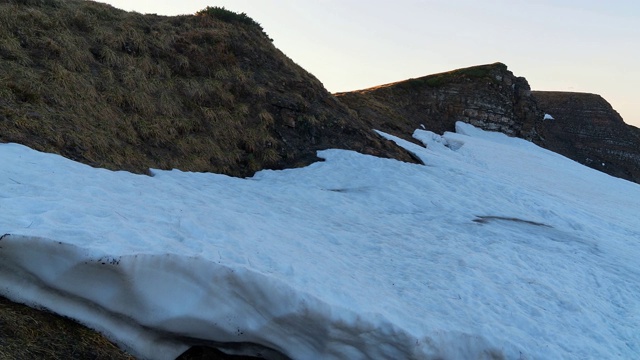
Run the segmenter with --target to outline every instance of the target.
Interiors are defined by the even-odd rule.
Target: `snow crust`
[[[543,120],[554,120],[554,117],[552,115],[548,114],[545,113]]]
[[[417,155],[426,165],[414,165],[337,149],[318,152],[325,161],[300,169],[258,172],[253,178],[239,179],[222,175],[153,170],[153,177],[96,169],[16,144],[0,144],[0,294],[71,317],[103,332],[142,359],[173,359],[188,347],[189,339],[262,344],[295,359],[366,359],[379,358],[434,359],[536,359],[639,358],[640,350],[640,186],[600,173],[525,141],[458,123],[455,133],[436,134],[419,129],[413,134],[426,148],[384,134]]]

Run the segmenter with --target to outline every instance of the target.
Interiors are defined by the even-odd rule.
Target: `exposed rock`
[[[496,131],[526,139],[590,167],[618,177],[640,183],[640,129],[627,125],[616,111],[599,95],[562,92],[531,91],[526,79],[514,76],[503,63],[495,63],[412,79],[362,90],[335,94],[339,99],[357,112],[360,118],[371,123],[373,127],[408,140],[415,129],[422,128],[436,132],[453,131],[455,121],[463,121],[486,130]]]
[[[463,121],[486,130],[497,131],[531,140],[538,140],[535,128],[544,115],[537,106],[526,79],[514,76],[502,62],[493,64],[477,66],[403,81],[358,91],[335,94],[339,99],[357,112],[360,118],[371,122],[378,129],[406,138],[415,129],[423,127],[435,132],[453,131],[455,121]]]
[[[614,176],[640,183],[640,129],[625,123],[621,117],[604,98],[598,95],[585,93],[534,91],[533,95],[537,100],[540,107],[554,119],[547,120],[538,126],[538,131],[543,139],[541,145],[590,167]]]

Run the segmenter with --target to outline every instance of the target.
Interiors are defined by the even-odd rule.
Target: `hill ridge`
[[[539,130],[541,135],[544,139],[543,145],[550,150],[560,153],[587,166],[624,179],[640,183],[640,129],[625,123],[620,115],[601,95],[589,93],[550,91],[534,91],[533,95],[541,107],[555,119],[543,123]]]
[[[235,20],[249,18],[223,10],[203,10],[197,14],[168,17],[125,12],[101,3],[75,0],[21,1],[0,2],[0,106],[0,141],[21,143],[38,150],[56,153],[93,166],[143,173],[149,168],[215,172],[238,176],[248,176],[261,169],[278,169],[305,165],[318,160],[315,151],[331,147],[347,149],[408,161],[414,161],[404,150],[380,138],[322,86],[321,82],[279,51],[257,23]]]
[[[422,127],[437,133],[454,130],[455,121],[462,121],[487,130],[496,131],[530,140],[538,145],[559,153],[585,165],[617,177],[640,183],[640,129],[627,124],[602,96],[595,94],[555,91],[532,91],[526,79],[514,75],[505,64],[499,62],[491,64],[478,65],[348,92],[342,92],[334,94],[343,102],[356,111],[360,117],[372,123],[373,127],[408,140],[413,130]],[[545,121],[545,112],[554,116],[554,121]]]
[[[512,136],[517,136],[530,140],[536,139],[535,122],[544,115],[532,97],[530,87],[525,78],[516,76],[501,62],[464,68],[407,80],[372,88],[335,94],[339,99],[357,112],[359,116],[370,121],[382,131],[388,131],[397,136],[404,137],[423,126],[429,130],[439,133],[454,130],[455,121],[464,121],[487,130],[499,131]]]

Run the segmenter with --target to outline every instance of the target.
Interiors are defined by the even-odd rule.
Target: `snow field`
[[[0,234],[11,234],[0,239],[0,294],[32,304],[45,306],[101,330],[140,357],[173,359],[186,348],[183,337],[223,342],[253,342],[276,349],[295,359],[436,358],[578,359],[591,358],[634,358],[640,355],[640,266],[637,260],[640,250],[640,189],[638,185],[599,173],[527,142],[459,123],[456,132],[439,135],[418,129],[413,136],[426,144],[426,148],[390,137],[422,159],[426,165],[408,164],[340,150],[325,150],[318,155],[326,160],[301,169],[259,172],[252,178],[240,179],[219,175],[154,170],[152,177],[95,169],[53,155],[40,153],[15,144],[0,144]]]

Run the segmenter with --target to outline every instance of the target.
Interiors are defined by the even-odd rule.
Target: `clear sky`
[[[178,1],[156,0],[102,0],[122,9],[165,15],[190,14],[209,6],[222,6],[237,12],[244,12],[262,25],[278,48],[324,83],[330,92],[355,90],[458,68],[500,61],[506,64],[516,76],[525,76],[534,90],[553,90],[598,93],[610,102],[627,123],[640,127],[640,0],[488,0],[396,0],[392,1],[370,0],[186,0]]]

